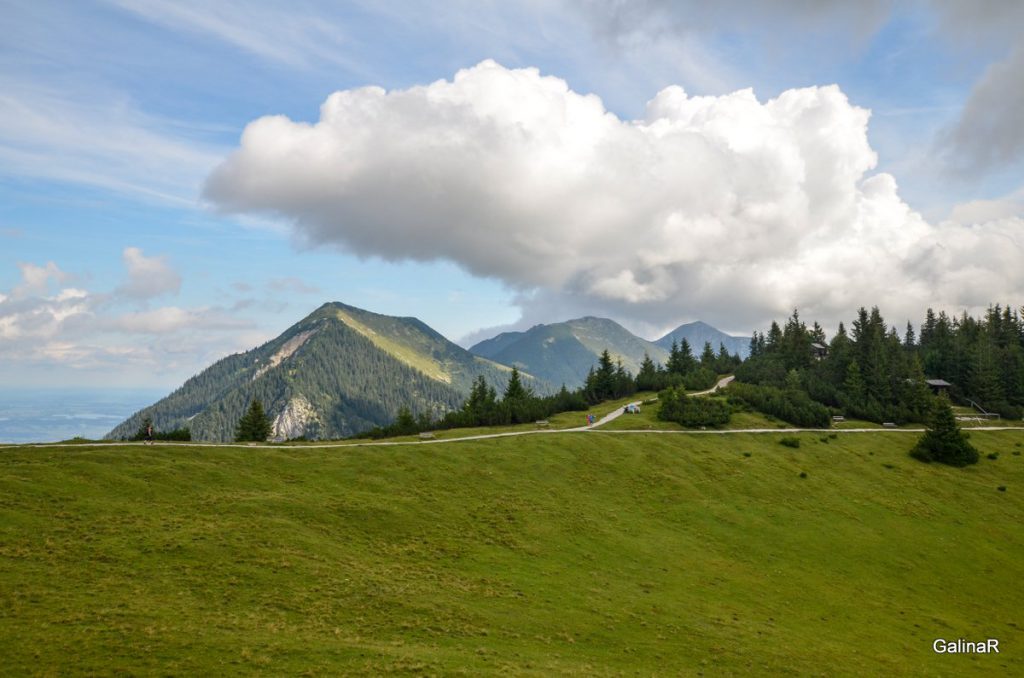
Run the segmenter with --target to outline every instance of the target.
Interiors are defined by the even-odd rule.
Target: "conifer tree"
[[[272,428],[271,422],[265,413],[260,400],[254,399],[246,413],[239,421],[236,429],[235,442],[242,442],[253,441],[264,442],[270,436]]]
[[[596,372],[596,392],[600,399],[605,399],[610,398],[614,390],[615,370],[609,351],[603,350],[599,359],[598,368]]]
[[[658,383],[658,374],[654,362],[646,352],[636,378],[636,385],[639,390],[656,390]]]
[[[911,456],[925,462],[933,461],[959,467],[977,463],[979,456],[978,452],[968,441],[956,423],[954,415],[948,399],[944,394],[935,399],[932,416],[928,429],[911,452]]]
[[[522,383],[518,369],[513,366],[511,374],[504,393],[503,398],[506,401],[523,399],[527,396],[527,392]]]
[[[688,340],[684,337],[679,346],[681,373],[685,373],[690,371],[696,367],[696,360],[693,353],[692,348]]]
[[[678,343],[673,339],[666,365],[666,368],[669,373],[681,375],[686,371],[686,367],[682,352]]]
[[[701,367],[710,369],[714,369],[716,357],[710,341],[706,341],[704,345],[700,360]]]

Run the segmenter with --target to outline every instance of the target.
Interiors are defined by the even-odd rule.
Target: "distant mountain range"
[[[113,429],[106,437],[115,439],[134,435],[146,417],[151,417],[158,431],[189,427],[195,440],[232,441],[236,424],[253,398],[259,398],[273,421],[274,437],[281,439],[297,437],[322,438],[342,437],[392,422],[401,407],[408,407],[414,414],[423,412],[442,413],[459,407],[478,375],[502,391],[512,369],[475,355],[454,344],[417,319],[384,316],[340,303],[327,303],[272,341],[252,350],[224,358],[186,382],[172,394],[137,413]],[[526,374],[525,381],[542,393],[551,387]]]
[[[648,341],[636,336],[611,319],[587,317],[559,323],[537,325],[523,332],[505,332],[469,347],[470,352],[502,364],[513,365],[543,380],[573,388],[581,385],[602,351],[607,349],[614,360],[620,360],[625,368],[636,374],[645,355],[649,355],[653,361],[663,364],[667,361],[672,342],[687,339],[695,356],[699,357],[705,342],[709,341],[716,352],[723,343],[729,352],[746,357],[749,351],[749,338],[728,335],[703,322],[695,322],[682,325],[654,342]]]
[[[637,337],[611,319],[588,317],[545,325],[537,325],[523,332],[507,332],[472,346],[470,352],[503,364],[512,365],[552,383],[574,388],[582,384],[603,350],[607,349],[614,360],[620,360],[625,368],[636,374],[646,352],[654,361],[664,363],[669,352],[656,344]]]
[[[539,393],[549,393],[563,384],[572,389],[580,386],[604,349],[635,375],[645,354],[664,365],[673,339],[687,338],[696,356],[708,340],[717,351],[720,341],[732,352],[746,355],[749,339],[729,336],[701,322],[685,324],[653,343],[638,337],[610,319],[587,317],[500,334],[464,350],[416,318],[386,316],[336,302],[325,304],[275,339],[255,349],[220,360],[159,401],[133,415],[109,432],[108,439],[134,436],[147,416],[161,432],[188,426],[195,440],[232,441],[236,424],[252,400],[258,397],[273,421],[273,434],[276,439],[342,437],[392,422],[402,406],[416,414],[430,412],[436,416],[459,407],[479,375],[500,392],[505,388],[512,366],[519,368],[527,385]]]

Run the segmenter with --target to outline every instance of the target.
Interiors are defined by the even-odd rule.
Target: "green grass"
[[[1024,438],[1023,432],[974,432],[972,440],[984,457],[978,465],[963,470],[917,463],[906,455],[917,437],[907,433],[843,433],[823,444],[820,434],[799,434],[800,449],[779,446],[780,434],[681,435],[572,433],[410,447],[278,449],[86,446],[0,449],[0,650],[5,674],[379,675],[383,673],[493,675],[1020,675],[1023,671],[1024,456],[1011,455]],[[935,656],[930,645],[937,638],[1000,638],[1002,655]]]

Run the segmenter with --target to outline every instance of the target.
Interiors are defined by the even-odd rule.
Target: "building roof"
[[[949,387],[953,385],[948,382],[941,379],[926,379],[925,381],[929,386],[942,387]]]
[[[811,344],[812,349],[827,351],[828,347],[820,343],[815,342]]]

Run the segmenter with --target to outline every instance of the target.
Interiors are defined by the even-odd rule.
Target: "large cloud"
[[[301,240],[387,259],[454,260],[476,275],[499,278],[539,303],[611,312],[633,322],[667,325],[681,318],[699,317],[735,328],[752,327],[798,306],[827,321],[848,317],[857,305],[877,303],[915,319],[926,304],[959,307],[967,299],[961,286],[985,268],[984,301],[1018,297],[1024,289],[1018,219],[978,226],[930,225],[900,199],[894,178],[887,174],[871,174],[877,159],[867,140],[868,111],[852,105],[836,85],[792,90],[763,103],[748,89],[717,97],[690,97],[679,87],[668,87],[648,103],[645,119],[626,122],[606,110],[597,96],[574,93],[562,79],[541,76],[536,69],[511,70],[487,60],[449,80],[392,92],[372,87],[336,92],[322,105],[319,123],[309,124],[278,116],[260,118],[245,128],[240,147],[208,178],[204,196],[225,212],[269,214],[291,220]]]

